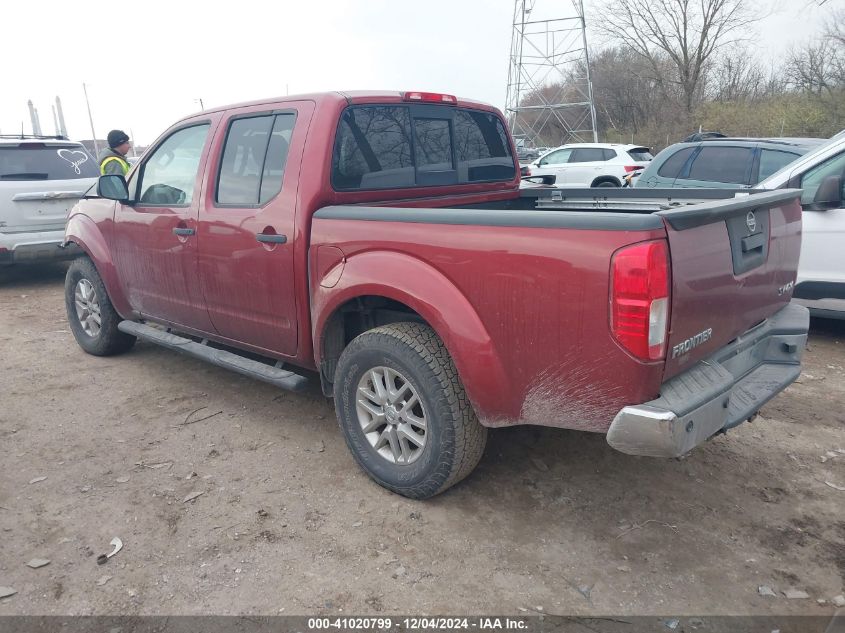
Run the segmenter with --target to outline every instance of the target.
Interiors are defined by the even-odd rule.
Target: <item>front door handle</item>
[[[192,236],[196,233],[194,228],[188,228],[176,227],[172,229],[173,234],[180,236]]]
[[[257,241],[264,243],[283,244],[287,242],[287,235],[275,234],[257,233],[256,236]]]

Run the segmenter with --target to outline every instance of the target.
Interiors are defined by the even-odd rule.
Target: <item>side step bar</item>
[[[308,382],[306,377],[281,368],[268,365],[225,350],[220,350],[142,323],[126,320],[118,323],[118,330],[175,351],[181,352],[230,370],[267,382],[283,389],[296,392],[304,390]]]

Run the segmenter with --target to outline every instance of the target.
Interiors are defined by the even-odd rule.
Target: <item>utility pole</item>
[[[90,103],[88,97],[86,84],[83,81],[83,89],[85,96],[86,104],[88,113],[95,153],[97,156],[99,153],[99,149],[92,116],[91,112]]]

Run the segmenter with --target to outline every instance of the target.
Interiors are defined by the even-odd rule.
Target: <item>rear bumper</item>
[[[710,357],[664,383],[659,398],[644,404],[624,407],[616,416],[608,431],[607,441],[614,448],[627,454],[661,457],[679,457],[722,430],[726,430],[750,418],[767,402],[795,380],[800,375],[800,364],[806,342],[810,315],[806,308],[793,302],[759,325],[745,333]]]
[[[73,243],[64,248],[60,245],[64,242],[64,230],[22,233],[0,233],[0,265],[7,264],[70,259],[80,254],[81,250]]]

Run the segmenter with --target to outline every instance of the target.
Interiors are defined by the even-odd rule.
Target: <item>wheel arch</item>
[[[314,293],[312,322],[315,360],[327,396],[333,392],[334,372],[341,353],[355,336],[374,327],[400,321],[414,321],[428,324],[442,341],[453,360],[469,397],[482,424],[486,418],[505,416],[508,381],[496,347],[479,316],[468,300],[452,282],[429,264],[410,256],[393,252],[372,251],[347,258],[340,281],[330,289],[319,285]]]
[[[124,318],[129,318],[132,312],[129,303],[122,290],[117,272],[107,241],[98,224],[86,215],[79,213],[71,215],[66,226],[64,244],[72,243],[77,245],[92,262],[101,278],[114,308]]]

